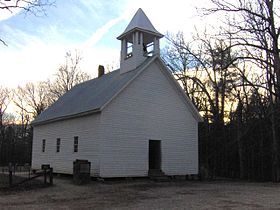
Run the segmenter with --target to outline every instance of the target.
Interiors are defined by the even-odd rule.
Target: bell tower
[[[159,39],[164,36],[156,30],[150,21],[141,8],[140,7],[134,16],[125,30],[117,39],[121,41],[121,49],[120,70],[120,74],[125,73],[135,69],[144,62],[147,58],[155,55],[159,55],[160,51]]]

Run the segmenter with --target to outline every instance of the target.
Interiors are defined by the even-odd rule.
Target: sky
[[[124,30],[138,9],[141,7],[156,29],[163,34],[168,32],[175,33],[182,31],[185,35],[190,37],[194,31],[194,27],[204,27],[209,17],[205,18],[198,15],[196,8],[205,6],[209,0],[200,0],[196,1],[178,0],[167,1],[157,0],[112,0],[108,1],[100,0],[56,0],[55,5],[45,8],[45,14],[34,15],[25,13],[19,10],[12,12],[14,13],[0,11],[0,38],[4,40],[8,46],[6,46],[0,43],[0,86],[5,87],[14,88],[19,85],[22,86],[29,82],[33,82],[44,81],[53,77],[60,65],[64,63],[65,59],[65,55],[67,51],[78,51],[82,58],[80,68],[95,77],[97,73],[97,68],[99,64],[113,68],[117,68],[119,64],[120,48],[120,41],[116,39]],[[161,40],[161,46],[164,46],[165,40]]]

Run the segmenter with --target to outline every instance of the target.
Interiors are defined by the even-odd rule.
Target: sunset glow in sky
[[[0,38],[4,40],[8,46],[0,44],[0,57],[1,61],[0,76],[0,86],[9,87],[16,87],[19,85],[23,85],[28,82],[44,81],[52,77],[57,70],[60,64],[64,64],[64,57],[66,52],[70,50],[78,50],[81,54],[82,58],[81,69],[95,76],[99,64],[117,67],[118,66],[120,51],[120,42],[115,38],[122,33],[137,10],[138,8],[142,8],[157,30],[163,34],[169,31],[174,33],[181,31],[190,36],[194,30],[194,26],[202,26],[205,22],[202,18],[198,16],[195,7],[200,7],[205,6],[205,0],[194,3],[183,0],[164,1],[156,0],[144,0],[140,1],[132,0],[114,0],[110,1],[96,0],[57,0],[54,6],[46,8],[46,15],[41,15],[37,17],[31,14],[27,15],[20,11],[15,11],[12,15],[2,13],[0,16]]]

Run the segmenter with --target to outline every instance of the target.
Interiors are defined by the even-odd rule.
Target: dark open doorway
[[[149,140],[149,170],[161,170],[161,141],[159,140]]]

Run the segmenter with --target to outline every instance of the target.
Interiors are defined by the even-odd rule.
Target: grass
[[[21,176],[13,175],[12,178],[13,185],[10,189],[9,182],[9,175],[7,174],[0,174],[0,191],[15,190],[26,190],[31,189],[44,187],[46,186],[43,181],[40,177],[35,179],[24,182],[27,178],[26,176]]]

